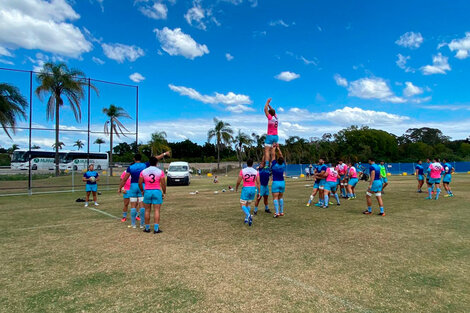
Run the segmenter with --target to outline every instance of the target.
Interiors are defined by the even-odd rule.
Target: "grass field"
[[[194,180],[190,187],[170,187],[162,212],[161,229],[165,232],[156,235],[129,228],[117,218],[121,216],[121,199],[115,192],[103,192],[97,212],[73,201],[82,194],[72,193],[0,198],[1,225],[0,266],[0,312],[470,312],[470,175],[455,175],[452,186],[457,197],[425,202],[425,194],[416,194],[414,177],[392,177],[384,198],[387,217],[361,215],[365,207],[365,183],[358,184],[358,199],[325,209],[304,206],[311,190],[304,180],[288,180],[285,201],[286,216],[278,219],[262,212],[255,216],[253,227],[244,226],[237,193],[214,194],[214,190],[235,184],[235,177],[222,177],[219,185],[213,185],[208,178]],[[199,190],[199,195],[188,195],[193,190]],[[374,202],[374,214],[378,208]]]

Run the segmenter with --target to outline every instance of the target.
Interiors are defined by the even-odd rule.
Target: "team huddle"
[[[258,213],[258,206],[263,198],[264,211],[271,214],[269,207],[269,196],[270,192],[269,183],[272,179],[271,192],[275,211],[273,217],[278,218],[284,216],[284,201],[286,164],[279,145],[278,128],[279,122],[275,109],[270,105],[271,99],[268,99],[264,107],[264,111],[268,121],[267,134],[265,144],[264,155],[257,169],[253,168],[254,162],[251,158],[247,160],[247,166],[240,171],[235,189],[237,193],[241,184],[240,206],[244,214],[244,223],[250,226],[253,224],[253,216]],[[140,154],[134,155],[134,162],[122,174],[118,193],[123,194],[123,210],[122,223],[127,221],[128,209],[130,205],[131,228],[137,228],[136,222],[140,222],[140,227],[145,232],[150,233],[150,216],[153,206],[154,214],[154,234],[161,233],[159,226],[160,220],[160,211],[166,192],[165,173],[157,167],[157,161],[170,154],[170,151],[150,158],[148,162],[142,163]],[[367,179],[364,169],[360,163],[353,165],[351,161],[344,163],[342,159],[328,167],[325,159],[321,158],[316,165],[311,165],[306,169],[307,177],[311,177],[314,181],[313,190],[306,205],[311,206],[318,194],[318,201],[314,205],[318,207],[327,208],[334,203],[329,200],[334,198],[337,206],[341,205],[340,197],[349,200],[356,199],[356,187],[361,177]],[[444,164],[439,163],[439,159],[428,160],[425,166],[419,160],[415,170],[415,174],[418,181],[418,192],[421,193],[425,179],[428,187],[428,199],[432,199],[435,187],[435,199],[439,199],[441,179],[447,194],[451,198],[453,194],[450,188],[451,179],[454,169],[448,161],[444,159]],[[369,177],[366,195],[367,209],[362,213],[368,215],[372,214],[372,197],[375,196],[379,206],[379,216],[385,216],[384,206],[382,196],[388,184],[388,171],[383,161],[376,165],[374,158],[369,158]],[[89,195],[93,192],[93,199],[96,206],[98,205],[96,197],[98,174],[90,163],[88,171],[84,173],[83,180],[86,184],[86,202],[84,206],[88,206]],[[254,206],[253,215],[251,213],[251,204],[254,200]]]

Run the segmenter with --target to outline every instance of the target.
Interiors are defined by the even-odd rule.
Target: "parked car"
[[[167,185],[170,186],[178,184],[185,185],[189,185],[190,183],[190,178],[192,170],[190,168],[188,163],[186,162],[171,162],[168,169],[166,172],[167,172]]]

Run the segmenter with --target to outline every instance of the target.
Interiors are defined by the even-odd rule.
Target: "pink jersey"
[[[139,177],[143,177],[144,179],[145,186],[145,190],[152,190],[161,189],[160,182],[160,178],[165,176],[164,172],[155,166],[150,166],[142,171]]]
[[[130,175],[123,187],[124,189],[124,190],[128,191],[130,188],[131,182],[131,178]],[[128,171],[124,171],[121,176],[121,181],[124,178],[127,172]]]
[[[338,173],[334,167],[329,167],[331,168],[327,168],[326,173],[327,174],[326,181],[329,182],[337,182],[338,177]]]
[[[349,168],[349,177],[352,178],[357,178],[357,172],[354,166],[353,166]]]
[[[277,115],[271,116],[273,115],[268,114],[268,126],[267,135],[278,135],[278,120]]]
[[[440,163],[436,162],[431,164],[430,165],[430,177],[436,179],[441,177],[441,174],[444,170],[443,166]]]
[[[255,169],[251,167],[247,167],[243,169],[240,172],[239,176],[242,177],[243,181],[243,186],[246,187],[255,187],[256,185],[256,179],[259,175],[258,171]]]
[[[347,165],[343,163],[344,164],[339,164],[336,166],[336,170],[339,174],[340,175],[345,175],[347,172],[348,167]]]

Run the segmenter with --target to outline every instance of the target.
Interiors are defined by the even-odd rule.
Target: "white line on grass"
[[[88,209],[102,214],[110,217],[116,219],[120,219],[120,218],[116,216],[101,210],[94,208],[88,207]]]

